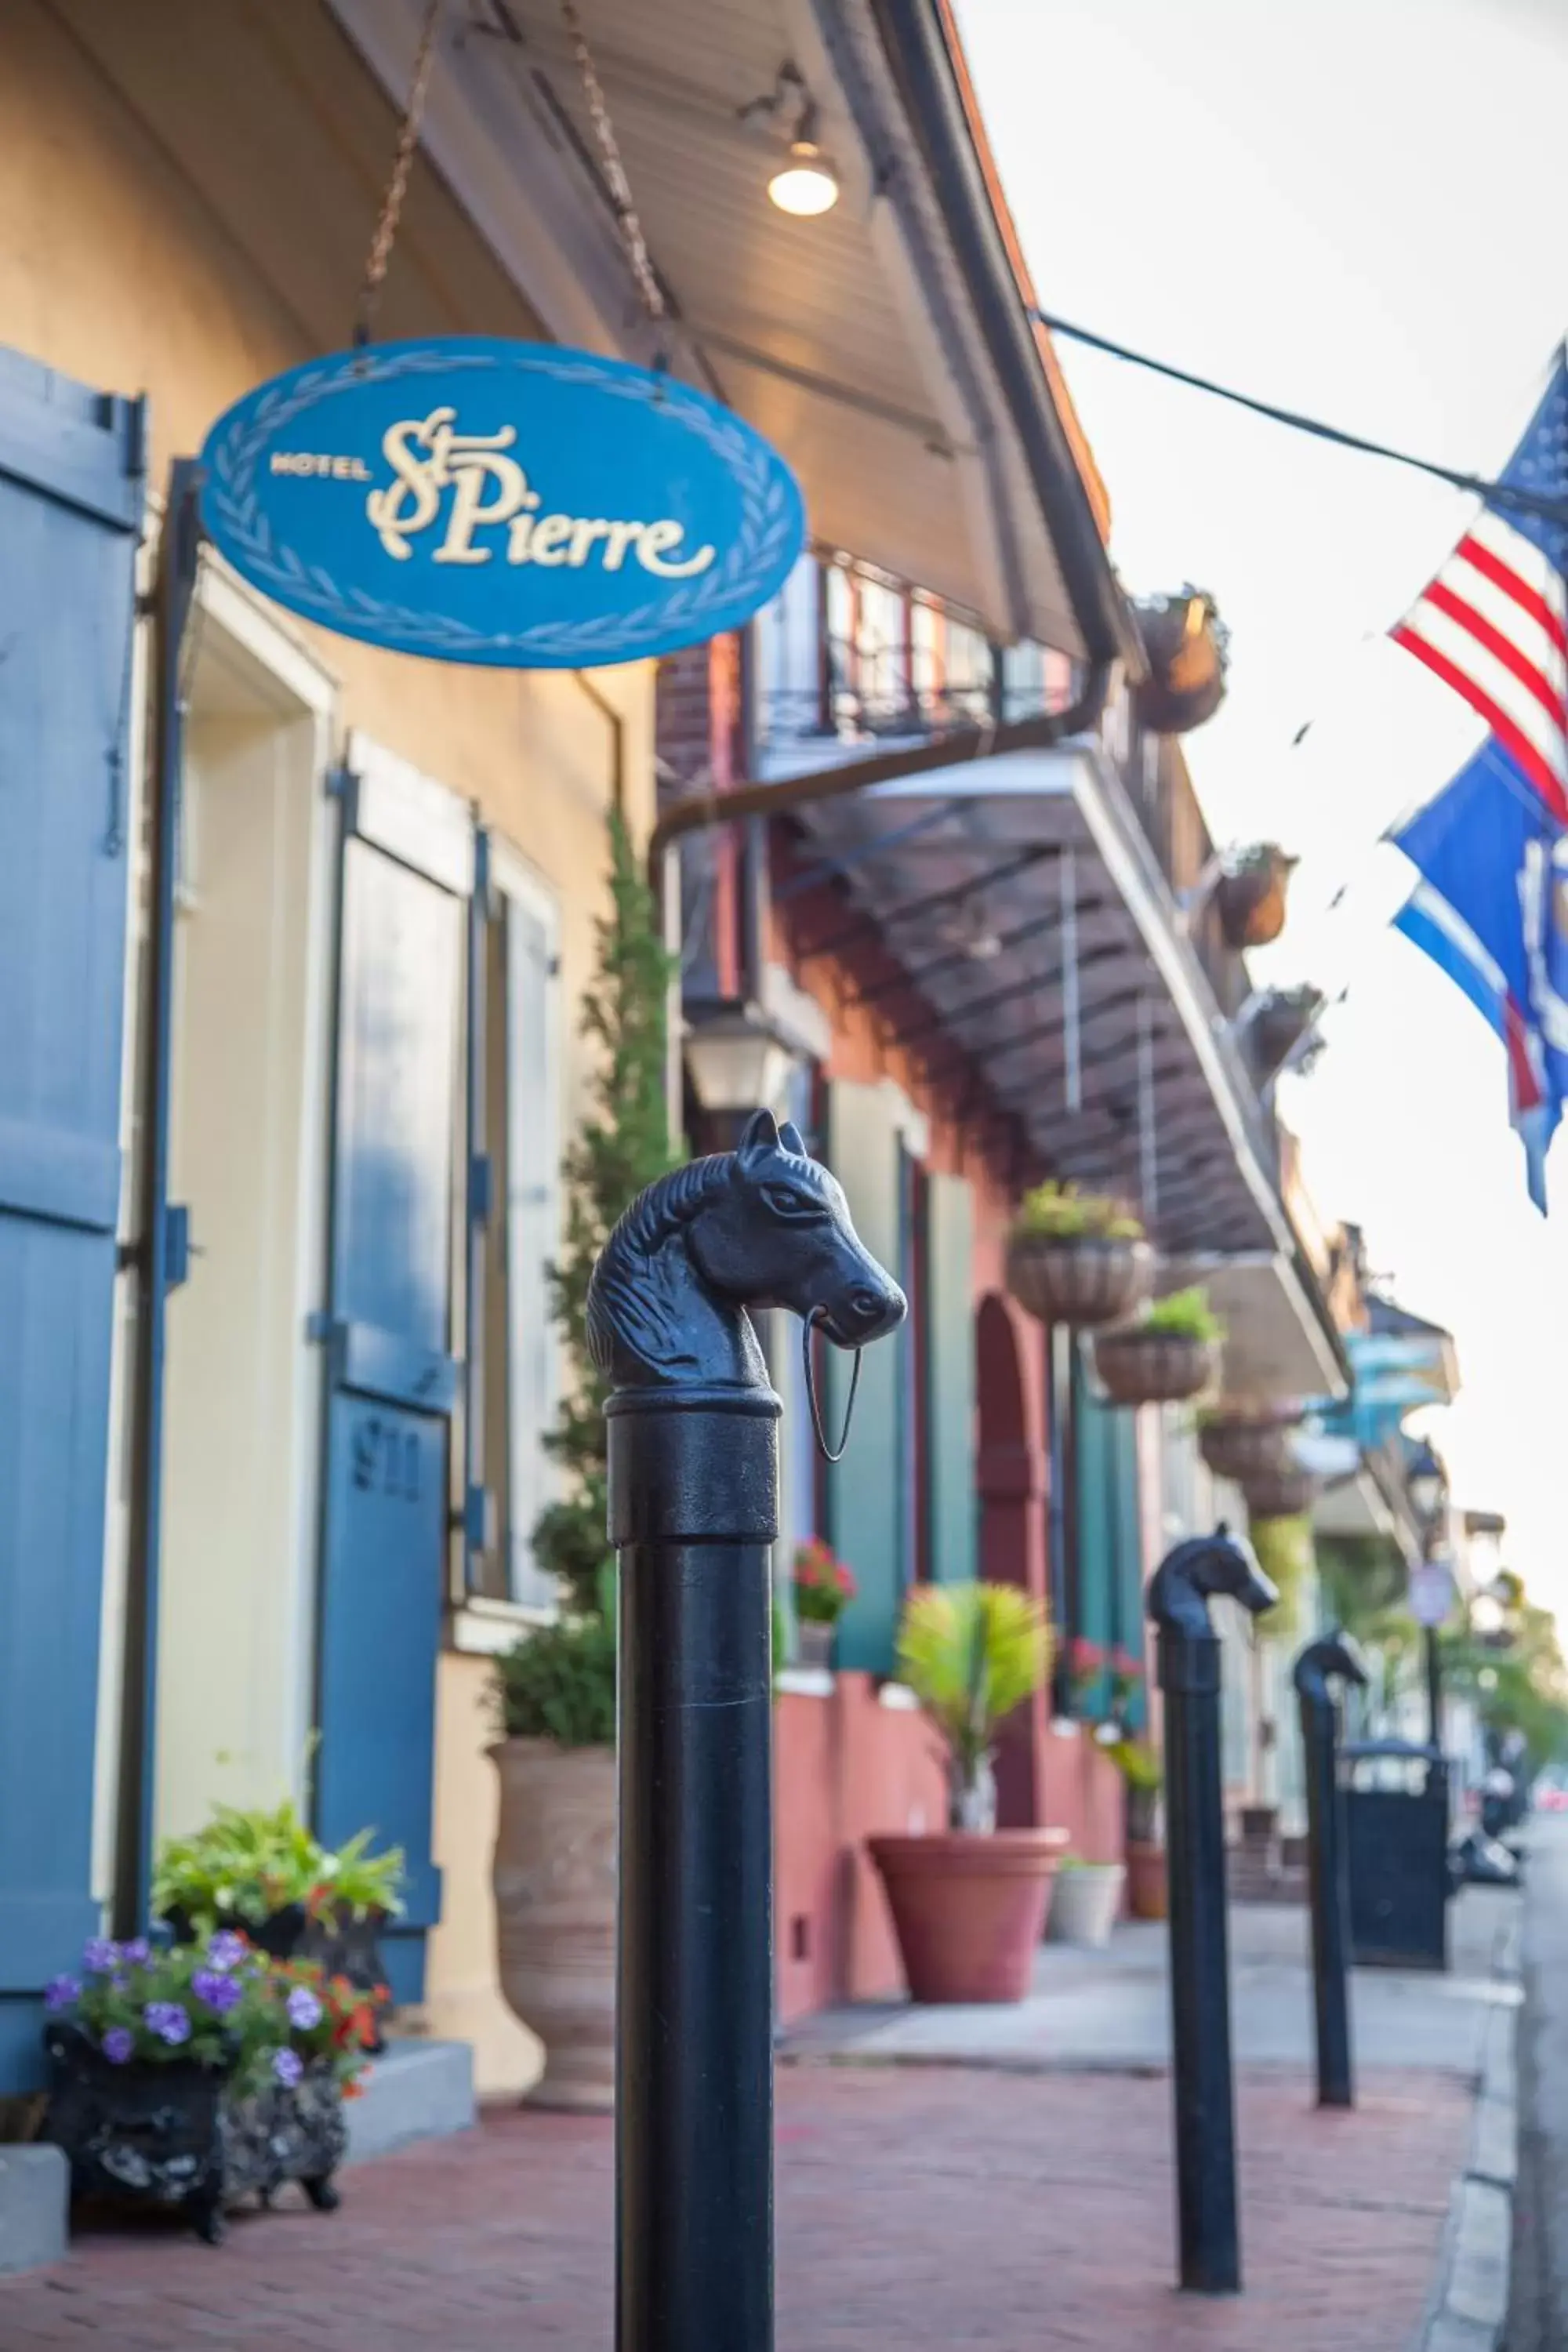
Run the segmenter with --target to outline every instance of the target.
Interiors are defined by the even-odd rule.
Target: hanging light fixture
[[[776,207],[795,217],[815,217],[830,211],[838,200],[839,184],[831,166],[816,142],[798,138],[791,143],[789,162],[773,175],[768,184],[768,194]]]
[[[768,180],[768,195],[777,208],[795,217],[817,217],[835,207],[840,192],[837,172],[817,141],[818,110],[797,68],[788,63],[780,69],[773,90],[739,109],[741,120],[749,121],[763,115],[778,125],[789,124],[788,158],[776,168]]]

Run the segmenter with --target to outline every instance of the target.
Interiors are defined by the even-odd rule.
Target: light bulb
[[[830,165],[814,142],[797,139],[790,148],[790,161],[771,178],[767,188],[771,199],[779,209],[792,215],[809,218],[829,211],[838,200],[839,185]]]

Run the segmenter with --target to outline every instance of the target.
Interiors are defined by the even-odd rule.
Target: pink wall
[[[876,1832],[936,1831],[945,1826],[945,1790],[932,1732],[919,1713],[881,1706],[872,1676],[841,1672],[828,1697],[783,1693],[776,1710],[775,1926],[781,2014],[787,2022],[839,2000],[897,1996],[903,1982],[886,1904],[864,1842]]]

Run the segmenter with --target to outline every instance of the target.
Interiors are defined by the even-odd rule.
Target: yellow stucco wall
[[[9,0],[0,13],[0,342],[104,390],[150,395],[153,488],[174,455],[195,452],[215,416],[258,380],[348,341],[356,286],[397,128],[393,112],[318,0]],[[333,733],[358,727],[466,798],[537,867],[559,899],[563,981],[569,1008],[584,984],[602,891],[614,730],[579,678],[458,668],[386,654],[289,622],[338,685]],[[535,2045],[509,2018],[494,1988],[494,1927],[488,1885],[496,1796],[481,1703],[484,1661],[448,1654],[439,1676],[436,1857],[445,1874],[445,1918],[431,1941],[427,2023],[475,2040],[482,2089],[520,2089],[533,2074]],[[383,336],[463,331],[537,335],[541,331],[435,174],[417,163],[376,331]],[[594,685],[623,718],[626,812],[637,834],[651,821],[652,670],[645,666],[595,674]],[[583,1075],[573,1038],[565,1118],[570,1124]],[[298,1776],[299,1759],[279,1756],[279,1793]]]

